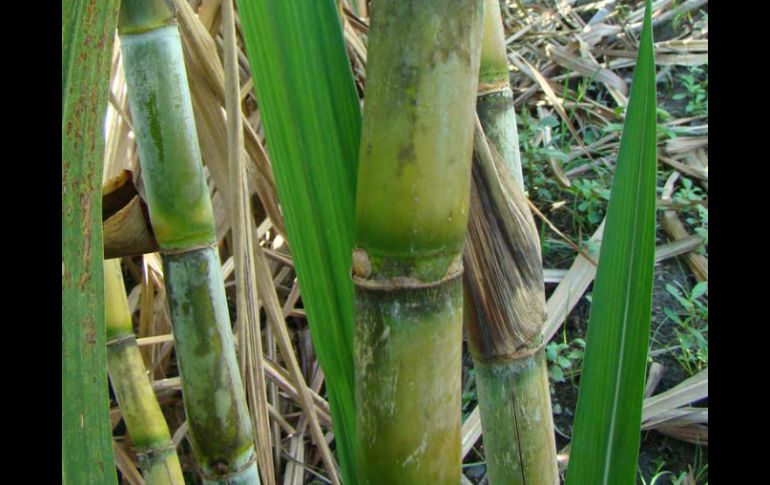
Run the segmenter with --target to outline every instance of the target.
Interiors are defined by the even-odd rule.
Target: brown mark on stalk
[[[473,16],[478,14],[479,10],[475,1],[467,1],[463,2],[456,2],[461,5],[452,6],[458,10],[457,15],[441,15],[445,19],[437,30],[434,40],[435,49],[430,60],[430,67],[434,66],[439,63],[443,63],[447,62],[451,55],[456,55],[462,65],[469,65],[471,61],[471,55],[468,44],[456,41],[459,39],[468,39],[472,37],[467,30],[472,27],[473,22],[469,21]],[[445,6],[439,6],[439,8],[448,8]]]
[[[368,255],[365,250],[358,248],[354,248],[352,255],[352,270],[353,276],[360,278],[368,278],[371,274],[372,267]]]
[[[406,165],[416,162],[417,156],[413,139],[417,125],[417,95],[420,78],[420,74],[419,67],[404,62],[398,69],[401,87],[405,97],[403,105],[401,108],[406,116],[407,126],[404,134],[408,139],[407,143],[400,148],[397,154],[397,177],[401,176]]]

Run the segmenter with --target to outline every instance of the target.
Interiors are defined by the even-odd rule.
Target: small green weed
[[[572,342],[568,343],[564,342],[551,342],[546,347],[546,356],[549,363],[549,374],[551,382],[556,383],[564,382],[567,378],[574,379],[579,373],[585,350],[585,341],[581,338],[575,338]]]
[[[520,144],[523,166],[523,173],[525,181],[525,186],[533,199],[552,204],[559,196],[560,188],[549,174],[548,170],[549,158],[565,159],[568,154],[554,146],[553,142],[547,146],[534,142],[539,139],[539,134],[548,127],[553,128],[559,126],[558,120],[553,116],[548,116],[542,119],[537,119],[531,116],[527,111],[523,111],[518,118],[520,137]]]
[[[690,204],[693,202],[699,202],[705,200],[706,196],[703,190],[686,177],[680,179],[681,185],[673,196],[673,200],[689,207],[682,212],[685,212],[685,220],[704,241],[705,245],[708,245],[708,209],[700,204]],[[700,252],[705,252],[705,248],[702,247]]]
[[[688,102],[685,108],[686,113],[695,116],[704,115],[708,115],[708,75],[701,66],[690,66],[687,72],[678,76],[681,83],[687,92],[685,93],[676,93],[671,98],[675,100],[681,100],[686,99]]]
[[[642,485],[656,485],[666,483],[673,485],[699,484],[708,485],[708,464],[703,462],[702,452],[699,446],[696,450],[694,465],[688,465],[688,470],[682,471],[678,474],[672,471],[664,470],[667,464],[664,460],[659,458],[654,461],[656,469],[650,478],[649,482],[646,481],[640,469],[637,469],[639,481]],[[670,477],[667,482],[660,481],[665,477]]]
[[[660,480],[669,475],[673,475],[673,473],[669,471],[661,470],[659,467],[655,474],[651,477],[649,483],[645,480],[640,471],[639,472],[639,480],[642,485],[658,485],[661,483]]]
[[[609,199],[610,193],[610,189],[598,180],[594,179],[573,179],[572,184],[574,189],[576,214],[582,219],[593,227],[597,226],[604,217]]]
[[[674,200],[684,203],[688,203],[694,201],[704,201],[705,195],[702,189],[694,184],[689,178],[681,177],[681,186],[673,195]]]
[[[708,282],[701,282],[693,287],[692,291],[686,292],[681,286],[677,287],[671,284],[666,285],[667,292],[675,298],[682,308],[678,312],[668,308],[663,308],[664,312],[678,327],[675,331],[677,344],[675,357],[689,375],[693,375],[708,366],[708,305],[706,293]]]

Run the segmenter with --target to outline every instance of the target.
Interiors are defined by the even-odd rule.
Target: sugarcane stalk
[[[133,448],[139,458],[139,464],[147,485],[184,484],[180,463],[167,425],[150,383],[133,330],[119,259],[104,260],[105,298],[105,316],[107,343],[107,359],[110,378],[126,427],[131,438]]]
[[[352,255],[356,302],[355,339],[358,477],[361,484],[459,483],[461,474],[461,454],[462,254],[467,221],[474,111],[482,24],[482,4],[479,0],[383,1],[372,4],[366,95],[362,130],[356,204],[356,246]]]
[[[162,256],[166,286],[189,431],[188,436],[204,483],[250,484],[259,482],[254,451],[252,427],[236,359],[219,258],[215,247],[216,237],[211,201],[204,177],[178,29],[172,13],[163,0],[123,0],[121,7],[119,30],[129,98],[151,222]]]
[[[543,277],[538,234],[523,194],[505,162],[487,142],[479,122],[477,124],[469,227],[465,253],[466,323],[468,334],[468,347],[474,362],[487,468],[491,484],[559,484],[548,377],[541,330],[546,318]]]
[[[476,137],[470,217],[465,257],[466,320],[469,349],[474,362],[487,468],[491,484],[559,484],[547,368],[543,348],[542,329],[546,314],[539,237],[525,199],[515,114],[510,86],[504,32],[498,0],[485,0],[485,20],[477,102],[478,124]]]
[[[469,349],[474,362],[487,468],[491,484],[536,484],[551,485],[559,483],[547,367],[543,349],[542,327],[546,316],[542,264],[538,234],[524,195],[516,122],[509,80],[503,28],[498,0],[485,0],[485,26],[477,105],[479,121],[476,134],[470,216],[465,256],[466,321]]]
[[[515,110],[513,103],[513,96],[509,79],[509,64],[506,52],[506,45],[499,0],[484,0],[485,4],[484,22],[477,101],[477,112],[484,132],[509,167],[514,178],[522,188],[524,187]]]

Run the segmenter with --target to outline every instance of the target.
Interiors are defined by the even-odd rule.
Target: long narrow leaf
[[[655,233],[656,139],[656,93],[651,21],[651,1],[647,0],[645,17],[629,103],[617,161],[617,168],[608,209],[606,227],[599,262],[588,329],[587,343],[575,420],[571,458],[567,474],[567,484],[634,484],[640,437],[640,426],[651,307]]]
[[[252,72],[287,231],[315,349],[326,379],[337,447],[344,483],[353,484],[355,479],[353,447],[355,416],[353,385],[353,289],[350,273],[353,238],[356,173],[361,119],[360,110],[335,3],[331,0],[304,1],[300,7],[293,2],[262,0],[240,0],[238,4],[243,32]]]
[[[118,1],[81,1],[69,0],[62,3],[62,482],[74,484],[98,483],[105,484],[116,482],[110,426],[103,298],[101,191],[103,143],[103,123],[109,92],[109,72]]]

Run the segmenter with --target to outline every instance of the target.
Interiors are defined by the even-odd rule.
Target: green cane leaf
[[[655,232],[656,144],[656,86],[651,21],[651,1],[647,0],[645,16],[629,104],[623,130],[615,177],[607,213],[607,221],[594,290],[573,435],[572,452],[567,473],[567,484],[634,484],[640,439],[640,426],[651,311]]]
[[[109,90],[109,72],[118,7],[118,1],[83,1],[67,0],[62,3],[62,426],[62,484],[116,483],[110,426],[103,298],[103,255],[101,215],[101,190],[103,143],[103,125]]]
[[[250,63],[287,231],[315,349],[325,375],[339,459],[345,484],[355,484],[354,456],[355,418],[353,351],[353,288],[350,275],[353,238],[357,167],[361,120],[360,109],[335,2],[331,0],[304,1],[300,7],[293,2],[266,0],[238,0],[245,43]]]

